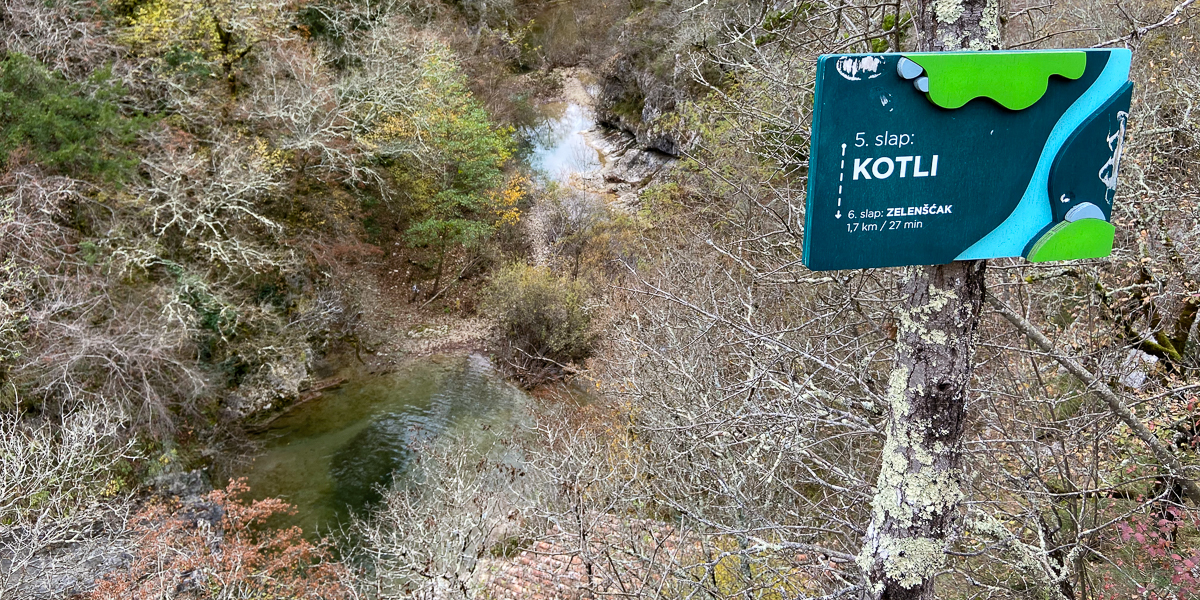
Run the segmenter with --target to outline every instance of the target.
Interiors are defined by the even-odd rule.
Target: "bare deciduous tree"
[[[85,76],[102,66],[104,61],[113,59],[119,50],[104,34],[96,14],[98,8],[94,3],[85,1],[41,2],[37,0],[9,0],[0,9],[0,28],[3,32],[0,47],[9,52],[18,52],[34,58],[52,69],[75,76]]]
[[[49,598],[87,590],[94,578],[121,563],[130,546],[123,527],[133,504],[117,470],[119,464],[136,456],[133,445],[119,429],[123,415],[107,413],[104,407],[87,407],[62,416],[60,421],[27,422],[15,411],[5,410],[0,417],[0,514],[0,595],[30,598]]]
[[[439,440],[423,448],[413,448],[413,459],[404,480],[399,479],[385,495],[382,505],[367,519],[356,520],[351,531],[362,540],[358,547],[374,576],[362,582],[368,595],[379,598],[464,599],[479,597],[487,577],[485,562],[504,545],[522,538],[531,478],[527,477],[520,459],[501,443],[489,448],[474,448],[460,440]]]

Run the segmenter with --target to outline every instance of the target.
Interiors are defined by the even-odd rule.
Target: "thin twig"
[[[1141,37],[1153,30],[1172,24],[1171,22],[1179,16],[1181,12],[1197,1],[1195,0],[1186,0],[1178,5],[1160,21],[1151,25],[1144,27],[1136,28],[1127,35],[1096,44],[1092,48],[1101,48],[1125,41],[1134,37]]]
[[[991,293],[986,293],[986,299],[1003,317],[1067,370],[1082,381],[1104,399],[1112,413],[1134,432],[1150,449],[1175,480],[1179,482],[1188,496],[1196,503],[1200,505],[1200,486],[1186,476],[1184,466],[1141,421],[1132,413],[1124,402],[1110,387],[1073,358],[1056,353],[1052,341],[1034,325],[1015,312]]]

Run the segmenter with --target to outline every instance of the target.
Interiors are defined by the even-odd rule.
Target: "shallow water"
[[[280,497],[296,507],[298,513],[281,524],[302,526],[309,535],[334,528],[352,512],[366,508],[380,499],[379,487],[391,484],[393,475],[403,479],[418,449],[446,435],[462,436],[481,445],[493,438],[492,430],[521,419],[527,396],[501,378],[485,358],[475,355],[415,360],[393,373],[354,380],[280,418],[259,439],[263,449],[252,461],[234,468],[234,476],[247,478],[253,498]]]
[[[598,150],[588,144],[583,132],[595,128],[595,122],[589,110],[577,104],[568,102],[553,102],[540,105],[539,111],[543,118],[537,123],[522,128],[522,133],[531,145],[529,165],[555,181],[565,182],[571,174],[578,172],[582,173],[598,169],[601,165],[601,156]]]

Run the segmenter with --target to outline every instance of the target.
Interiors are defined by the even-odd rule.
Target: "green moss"
[[[871,51],[877,53],[887,52],[891,48],[893,39],[897,36],[899,37],[899,47],[904,47],[904,40],[912,25],[912,18],[910,13],[905,12],[900,15],[899,22],[899,32],[896,31],[897,23],[897,15],[894,13],[888,13],[884,14],[880,22],[880,27],[882,31],[888,34],[886,37],[877,38],[870,41]]]
[[[633,123],[641,123],[642,119],[642,114],[645,104],[645,96],[638,90],[627,91],[620,101],[614,104],[611,109],[616,114],[628,120]]]

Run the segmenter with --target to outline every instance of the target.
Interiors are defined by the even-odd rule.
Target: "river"
[[[459,437],[477,446],[486,445],[498,431],[510,430],[528,415],[529,398],[499,374],[485,357],[479,355],[412,358],[394,372],[380,375],[349,374],[347,383],[273,421],[270,428],[255,439],[260,448],[254,457],[231,468],[233,477],[246,477],[253,498],[279,497],[296,507],[296,514],[278,519],[278,525],[299,525],[310,537],[339,528],[351,513],[364,510],[380,499],[380,489],[407,474],[416,452],[446,436]],[[579,103],[565,100],[541,105],[538,119],[518,130],[529,148],[528,165],[550,179],[565,185],[573,174],[594,171],[602,166],[602,156],[589,142],[584,132],[596,126],[588,109]]]

